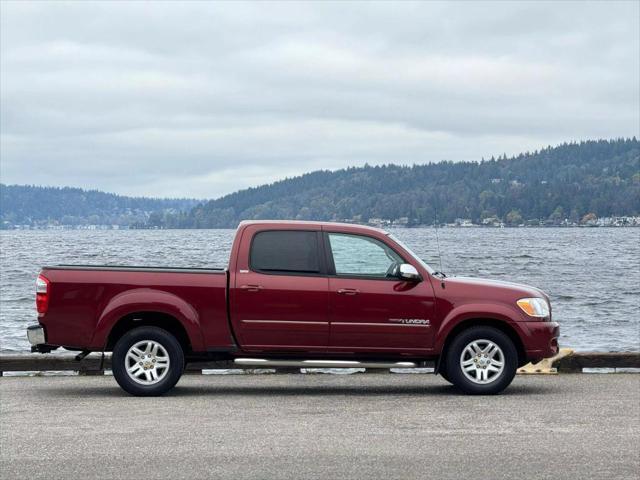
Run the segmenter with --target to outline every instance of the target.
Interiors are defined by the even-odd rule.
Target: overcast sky
[[[1,182],[96,188],[123,194],[212,198],[240,189],[319,169],[337,169],[353,165],[471,160],[531,150],[565,141],[638,135],[640,131],[640,2],[566,2],[278,3],[10,2],[1,2]]]

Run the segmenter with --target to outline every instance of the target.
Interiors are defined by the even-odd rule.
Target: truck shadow
[[[415,385],[399,386],[380,385],[356,386],[338,386],[326,385],[300,386],[274,385],[256,386],[252,385],[242,386],[226,386],[218,384],[208,385],[179,385],[160,398],[235,396],[258,397],[316,397],[339,396],[368,397],[375,396],[414,397],[418,395],[424,397],[459,396],[467,396],[451,385],[431,385],[419,386]],[[49,394],[62,397],[74,396],[91,397],[114,397],[133,398],[116,385],[102,387],[93,385],[88,387],[74,386],[46,389]],[[512,385],[500,395],[509,397],[520,396],[544,395],[557,393],[557,386],[549,385]]]
[[[449,384],[441,386],[409,387],[349,387],[287,387],[283,386],[277,387],[213,387],[209,388],[185,386],[176,388],[165,396],[172,397],[184,397],[202,395],[221,395],[262,396],[269,397],[278,396],[284,397],[291,396],[306,396],[310,397],[319,396],[360,396],[364,397],[375,396],[413,396],[420,395],[424,397],[447,396],[467,396]],[[508,389],[499,396],[509,396],[530,395],[551,393],[554,389],[537,386],[520,386]]]

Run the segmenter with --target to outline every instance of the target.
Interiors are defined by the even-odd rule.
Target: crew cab
[[[179,380],[187,362],[220,360],[243,367],[281,367],[382,368],[435,366],[433,370],[467,394],[497,394],[510,384],[519,366],[557,354],[559,327],[552,319],[548,296],[536,288],[505,282],[447,276],[435,271],[398,239],[383,230],[357,225],[334,223],[286,221],[246,221],[238,226],[227,268],[205,269],[59,265],[42,268],[36,283],[37,324],[27,328],[33,351],[46,353],[58,347],[84,352],[112,352],[112,371],[122,389],[134,395],[159,395],[171,389]]]

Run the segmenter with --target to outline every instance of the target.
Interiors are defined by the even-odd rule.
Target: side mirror
[[[416,268],[409,264],[404,263],[399,266],[398,271],[398,277],[405,280],[410,281],[420,281],[421,279],[420,275]]]

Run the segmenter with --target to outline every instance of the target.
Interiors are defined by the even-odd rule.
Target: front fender
[[[498,303],[476,303],[470,304],[462,305],[453,309],[449,312],[441,323],[435,338],[435,350],[440,353],[448,336],[454,328],[462,322],[473,319],[487,319],[501,321],[506,323],[516,331],[522,339],[522,332],[518,322],[522,320],[519,315],[518,312],[506,305]]]
[[[105,347],[109,333],[120,319],[130,314],[141,312],[155,312],[169,315],[177,319],[185,329],[189,337],[190,342],[194,349],[204,349],[204,344],[198,312],[190,304],[174,294],[165,291],[148,288],[138,288],[120,293],[112,298],[99,316],[92,341],[92,347],[101,349]]]

